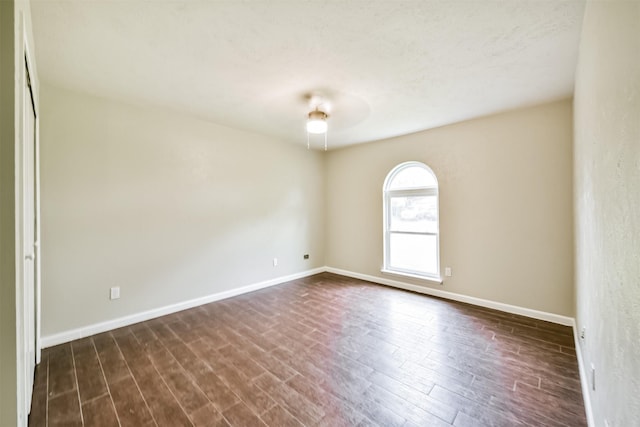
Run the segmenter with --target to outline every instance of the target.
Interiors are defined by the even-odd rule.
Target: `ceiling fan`
[[[327,88],[319,88],[312,90],[300,90],[292,89],[267,101],[268,106],[265,110],[266,118],[274,127],[283,128],[289,128],[293,126],[300,126],[300,129],[306,131],[308,149],[313,148],[315,142],[320,138],[324,139],[324,150],[328,149],[327,135],[330,131],[334,135],[362,123],[370,115],[370,107],[362,98],[354,94]]]
[[[328,112],[331,106],[329,102],[322,95],[316,94],[308,94],[304,96],[309,99],[309,104],[312,109],[308,114],[306,125],[307,135],[307,148],[310,149],[310,134],[319,134],[324,135],[324,150],[327,151],[327,137],[328,125],[327,120],[329,117]]]

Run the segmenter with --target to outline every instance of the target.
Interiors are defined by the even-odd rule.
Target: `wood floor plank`
[[[224,417],[221,412],[216,409],[213,404],[209,403],[196,411],[191,415],[191,420],[194,426],[195,427],[229,427],[230,425]]]
[[[131,376],[128,376],[115,383],[110,385],[111,396],[117,413],[118,418],[122,427],[132,426],[131,427],[139,426],[144,427],[157,425],[156,424],[146,403],[135,382]]]
[[[84,339],[72,342],[73,354],[81,403],[106,395],[108,392],[101,366],[91,338]]]
[[[277,405],[272,408],[262,415],[262,420],[268,425],[274,426],[291,427],[301,427],[305,426],[298,420],[294,416],[279,405]]]
[[[228,420],[232,426],[245,426],[266,427],[267,425],[254,413],[242,402],[241,402],[228,409],[223,412],[224,417]]]
[[[130,376],[130,371],[121,352],[112,336],[110,334],[106,334],[98,338],[93,336],[93,339],[108,386],[115,383]]]
[[[259,415],[265,412],[277,404],[267,393],[266,393],[252,382],[239,371],[225,364],[222,363],[217,365],[214,371],[219,378],[255,413]]]
[[[266,373],[255,379],[254,383],[268,394],[277,404],[281,406],[305,424],[308,425],[316,423],[325,416],[324,411],[295,390],[279,380],[270,373]]]
[[[77,389],[76,386],[75,372],[73,364],[73,358],[71,349],[71,345],[67,343],[52,348],[49,353],[49,361],[48,397],[51,397]]]
[[[118,427],[119,424],[113,403],[109,395],[105,395],[89,401],[82,404],[82,409],[84,420],[84,426],[99,427]]]
[[[429,397],[446,404],[450,407],[454,408],[458,411],[452,425],[482,425],[511,426],[520,426],[524,425],[522,422],[518,421],[517,417],[508,411],[500,411],[492,408],[487,405],[478,403],[468,398],[450,391],[439,385],[435,385],[429,394]]]
[[[163,378],[182,407],[185,411],[187,415],[191,415],[197,410],[210,403],[206,396],[204,394],[187,376],[180,367],[161,373]]]
[[[285,383],[294,390],[322,409],[325,415],[317,425],[338,426],[351,426],[356,425],[362,421],[365,417],[351,405],[345,401],[338,398],[300,375],[296,375]]]
[[[72,390],[67,392],[57,395],[49,400],[48,405],[48,426],[63,426],[67,427],[78,426],[83,426],[82,416],[77,390]]]
[[[47,422],[47,387],[46,380],[36,383],[39,384],[33,390],[31,411],[29,415],[29,425],[36,426],[44,426]]]
[[[180,426],[190,427],[192,424],[181,406],[159,375],[148,375],[137,381],[139,387],[146,401],[157,424],[162,425],[179,427]]]

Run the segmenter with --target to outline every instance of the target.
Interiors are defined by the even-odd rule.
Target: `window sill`
[[[420,280],[427,281],[439,284],[443,284],[443,279],[440,277],[431,277],[408,273],[398,271],[383,269],[382,268],[381,273],[387,274],[406,277]]]

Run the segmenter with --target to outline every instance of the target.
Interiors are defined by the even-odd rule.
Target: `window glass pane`
[[[404,189],[421,187],[438,186],[434,176],[425,168],[417,166],[411,166],[403,169],[395,175],[389,184],[387,189],[390,190]]]
[[[396,231],[429,232],[438,233],[438,219],[437,196],[408,196],[404,197],[390,197],[390,231]]]
[[[429,235],[403,234],[390,233],[390,267],[400,269],[426,273],[436,275],[437,273],[437,236]]]

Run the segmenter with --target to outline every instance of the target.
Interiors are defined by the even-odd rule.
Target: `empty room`
[[[640,427],[640,2],[636,0],[266,1],[204,0],[2,0],[0,14],[0,426],[511,426]]]

